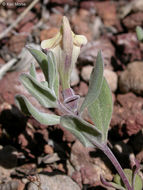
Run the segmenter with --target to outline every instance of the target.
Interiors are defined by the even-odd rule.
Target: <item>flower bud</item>
[[[72,70],[79,55],[81,46],[87,43],[87,38],[81,35],[76,35],[72,32],[68,19],[64,16],[63,18],[61,27],[59,31],[56,36],[50,39],[42,41],[41,45],[42,49],[44,49],[52,51],[56,59],[57,64],[57,68],[59,73],[61,85],[63,90],[70,88],[70,78]]]

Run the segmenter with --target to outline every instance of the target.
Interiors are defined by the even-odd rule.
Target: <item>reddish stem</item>
[[[101,147],[100,148],[106,155],[110,160],[118,172],[121,178],[127,189],[128,190],[134,190],[133,186],[132,188],[131,185],[130,186],[129,182],[121,166],[116,158],[110,149],[107,145],[106,143],[105,145],[104,145]]]

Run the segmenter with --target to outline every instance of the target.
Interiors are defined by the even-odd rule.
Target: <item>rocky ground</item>
[[[29,190],[38,189],[41,183],[42,190],[94,190],[108,189],[100,183],[100,174],[107,180],[111,181],[116,172],[109,160],[98,150],[84,148],[76,138],[60,126],[43,126],[33,119],[25,116],[18,110],[14,104],[14,96],[19,93],[25,94],[32,102],[35,106],[44,111],[35,100],[27,92],[17,79],[20,73],[28,70],[31,62],[37,63],[25,48],[25,44],[35,44],[36,48],[40,48],[40,42],[55,35],[61,23],[62,16],[65,15],[69,18],[73,31],[77,34],[82,34],[87,37],[88,43],[82,48],[80,56],[71,76],[71,84],[77,94],[83,98],[86,94],[88,90],[88,83],[93,66],[96,60],[97,52],[102,49],[105,66],[104,74],[109,84],[113,94],[114,108],[109,134],[109,144],[111,148],[124,168],[131,168],[132,158],[136,158],[141,163],[141,168],[139,175],[143,178],[143,74],[143,43],[138,41],[135,32],[136,26],[143,26],[143,0],[105,0],[101,1],[93,0],[39,0],[16,25],[8,32],[6,32],[7,28],[16,21],[31,3],[33,1],[27,0],[0,0],[0,80],[0,183],[0,189],[5,190],[22,190],[26,188]],[[40,70],[37,65],[38,76],[41,80],[42,75]]]

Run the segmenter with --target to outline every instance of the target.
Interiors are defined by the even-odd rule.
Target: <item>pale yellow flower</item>
[[[78,57],[80,53],[80,50],[81,46],[86,44],[87,42],[87,40],[85,36],[81,35],[76,35],[72,32],[68,19],[64,16],[63,18],[61,27],[59,31],[56,35],[56,36],[47,40],[42,41],[41,44],[42,49],[44,49],[52,51],[56,59],[58,71],[59,71],[60,79],[63,89],[69,88],[70,86],[70,78],[71,72],[75,63],[76,63]]]

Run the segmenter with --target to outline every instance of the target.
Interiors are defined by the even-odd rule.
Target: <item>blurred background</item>
[[[5,190],[20,190],[33,188],[36,189],[36,186],[28,185],[29,181],[40,179],[42,185],[42,190],[67,190],[71,190],[111,189],[104,186],[100,181],[100,174],[107,180],[111,181],[116,172],[110,162],[100,151],[91,149],[85,149],[75,138],[75,137],[58,125],[50,127],[41,125],[31,117],[27,117],[20,112],[16,107],[14,101],[14,96],[20,93],[26,95],[37,108],[43,111],[47,111],[39,105],[35,99],[26,91],[19,81],[19,75],[23,72],[28,72],[31,63],[35,63],[39,80],[43,80],[43,76],[35,60],[25,47],[27,45],[32,45],[39,50],[41,41],[53,37],[58,31],[61,24],[62,16],[67,15],[74,33],[85,35],[89,42],[81,49],[81,53],[71,76],[71,85],[76,93],[80,95],[82,101],[88,90],[88,85],[90,76],[98,51],[102,50],[104,61],[104,75],[108,82],[112,92],[114,104],[114,110],[110,127],[109,136],[109,145],[124,168],[132,168],[134,157],[140,162],[141,166],[140,176],[143,178],[143,44],[137,40],[136,33],[136,27],[139,26],[143,27],[143,0],[42,0],[0,0],[0,189],[5,188]],[[49,113],[55,112],[60,115],[60,111],[56,110],[48,110]],[[85,112],[84,118],[90,122],[87,114]],[[29,177],[37,175],[37,178]]]

